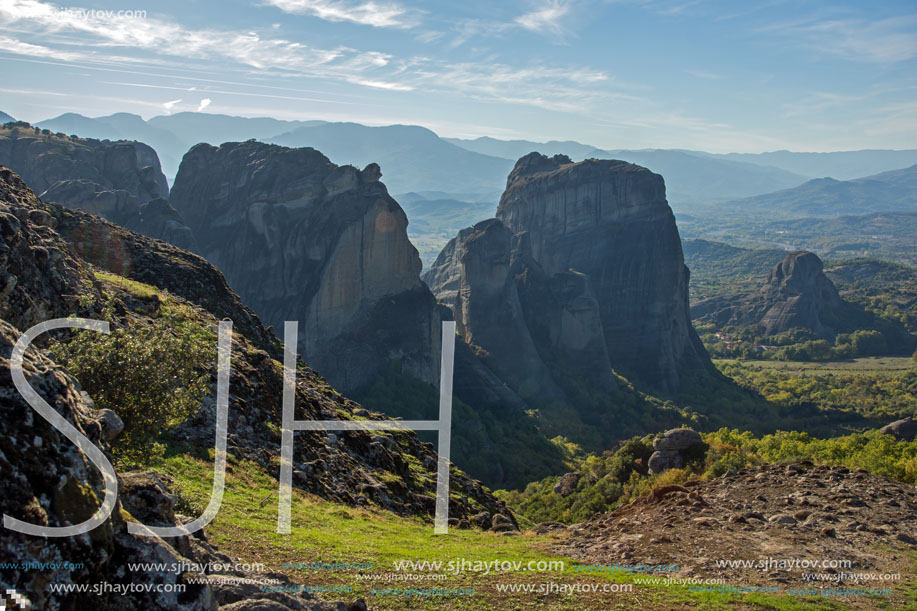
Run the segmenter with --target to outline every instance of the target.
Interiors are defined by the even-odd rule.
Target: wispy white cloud
[[[773,25],[762,29],[762,31],[796,39],[801,44],[825,55],[831,55],[850,60],[880,63],[890,63],[909,60],[917,57],[917,13],[871,21],[863,19],[811,19]]]
[[[69,61],[98,61],[112,58],[111,51],[116,48],[146,52],[143,59],[136,57],[131,61],[156,63],[157,59],[146,59],[148,53],[184,60],[229,61],[259,71],[273,71],[293,75],[344,80],[356,83],[363,81],[376,83],[384,81],[384,77],[374,73],[389,63],[390,55],[373,51],[365,52],[347,47],[320,49],[280,38],[265,37],[256,32],[248,31],[187,28],[176,22],[153,18],[139,19],[104,13],[89,19],[79,13],[59,10],[55,5],[37,0],[7,0],[0,4],[0,26],[44,40],[53,39],[59,43],[57,48],[33,44],[20,38],[3,37],[1,48],[9,53]]]
[[[182,99],[175,99],[177,100],[168,101],[162,104],[166,111],[171,111],[174,106],[182,102]]]
[[[287,13],[313,16],[330,22],[349,22],[376,27],[389,28],[409,29],[421,24],[421,12],[393,2],[377,2],[373,0],[362,2],[349,2],[341,0],[265,0],[265,4],[271,5]]]
[[[610,77],[604,72],[571,66],[508,65],[487,57],[475,62],[452,62],[442,59],[417,57],[400,60],[389,54],[343,47],[322,49],[249,31],[203,29],[191,29],[172,21],[154,18],[143,20],[103,16],[87,20],[59,10],[55,5],[37,0],[9,0],[0,6],[0,24],[43,40],[52,39],[63,41],[65,52],[11,38],[5,46],[8,51],[32,57],[44,57],[67,61],[98,61],[114,49],[144,52],[137,57],[165,57],[190,61],[231,63],[251,67],[253,77],[306,77],[341,81],[364,87],[395,92],[419,90],[432,91],[479,100],[504,102],[557,110],[578,112],[622,95],[608,90]],[[242,90],[236,95],[252,95]]]
[[[71,52],[50,48],[46,46],[32,44],[7,36],[0,36],[0,49],[8,53],[31,56],[32,57],[47,58],[67,61],[71,61],[80,59],[84,56],[77,52]]]
[[[559,35],[563,33],[563,29],[561,25],[561,19],[568,15],[571,8],[569,0],[548,0],[535,9],[520,16],[515,19],[515,23],[528,30],[540,33],[549,33],[555,35]]]
[[[450,64],[439,62],[426,62],[415,70],[418,80],[416,87],[431,91],[456,92],[474,99],[523,105],[565,112],[588,112],[615,100],[636,99],[621,93],[609,91],[602,86],[612,79],[603,72],[594,70],[548,66],[530,66],[522,69],[495,62],[489,58],[485,61]]]
[[[201,100],[197,109],[197,112],[201,112],[213,102],[210,98],[205,98]]]

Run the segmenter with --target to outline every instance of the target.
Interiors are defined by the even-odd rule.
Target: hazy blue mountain
[[[1,111],[0,112],[0,124],[16,121],[13,117],[8,114]]]
[[[917,164],[909,167],[896,170],[888,171],[873,175],[859,180],[870,180],[877,181],[897,186],[906,189],[917,190]]]
[[[908,168],[850,181],[841,181],[830,178],[813,179],[797,187],[726,203],[721,206],[735,213],[765,214],[774,218],[803,217],[828,217],[865,214],[875,212],[917,212],[917,165]]]
[[[337,164],[352,164],[361,168],[374,161],[381,166],[385,182],[392,192],[425,191],[466,192],[495,192],[503,188],[515,161],[475,153],[445,141],[428,129],[417,126],[395,125],[380,127],[370,127],[354,123],[326,123],[318,125],[301,127],[267,141],[290,147],[312,147],[320,150]]]
[[[830,152],[825,153],[778,151],[755,154],[746,153],[712,154],[705,154],[709,156],[776,167],[811,177],[830,177],[840,180],[850,180],[894,169],[907,167],[917,163],[917,150],[869,150]]]
[[[476,139],[443,138],[444,140],[471,151],[487,155],[515,160],[534,151],[550,156],[563,153],[577,161],[585,158],[599,147],[592,146],[574,141],[551,141],[542,143],[524,140],[501,140],[489,137],[480,137]]]
[[[450,139],[445,140],[472,151],[493,156],[515,159],[534,151],[551,156],[558,154],[568,155],[576,161],[590,157],[620,159],[641,165],[664,176],[668,199],[678,210],[679,204],[693,204],[727,200],[761,194],[798,185],[810,177],[780,169],[725,159],[716,159],[705,153],[690,151],[655,149],[639,150],[604,150],[574,141],[553,141],[542,143],[524,140],[499,140],[487,136],[472,140]]]
[[[304,126],[319,125],[323,121],[290,121],[264,117],[248,118],[217,114],[192,112],[183,112],[170,115],[155,116],[147,121],[150,125],[172,132],[190,147],[201,142],[217,145],[227,142],[245,141],[250,139],[265,140]]]
[[[596,150],[589,155],[594,157],[619,159],[641,165],[663,176],[665,180],[668,200],[678,209],[680,204],[697,204],[762,194],[799,185],[805,181],[806,177],[785,170],[723,159],[715,159],[705,155],[685,151],[657,149],[653,150]]]

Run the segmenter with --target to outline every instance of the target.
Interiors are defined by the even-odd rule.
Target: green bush
[[[216,362],[216,339],[214,335],[191,322],[170,316],[146,322],[133,322],[106,335],[80,330],[66,343],[57,343],[50,348],[54,358],[72,374],[95,401],[98,408],[108,408],[116,412],[124,422],[125,430],[111,445],[117,459],[123,463],[135,463],[147,454],[161,433],[181,423],[196,412],[209,385],[210,375],[207,370]]]

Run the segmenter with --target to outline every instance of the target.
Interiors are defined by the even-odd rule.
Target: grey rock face
[[[649,469],[652,473],[657,474],[670,469],[681,468],[684,463],[682,458],[678,451],[672,450],[656,450],[650,457],[647,464]]]
[[[220,269],[245,302],[279,333],[284,321],[300,321],[300,352],[303,358],[337,387],[347,391],[366,385],[391,359],[400,359],[405,371],[430,383],[437,381],[441,319],[433,297],[419,277],[422,262],[407,237],[405,214],[379,180],[380,170],[374,163],[361,172],[352,166],[337,166],[313,148],[293,149],[251,141],[214,146],[199,144],[186,153],[172,189],[171,201],[195,233],[199,252]]]
[[[692,309],[692,314],[696,319],[708,321],[723,325],[759,325],[767,335],[780,333],[793,328],[812,329],[819,337],[833,337],[834,331],[824,320],[833,313],[839,312],[845,305],[833,283],[824,275],[822,261],[813,253],[806,251],[797,251],[788,254],[784,260],[772,269],[765,284],[751,295],[708,299],[697,303]]]
[[[549,275],[574,270],[588,276],[597,301],[607,351],[613,366],[629,372],[654,385],[674,391],[680,386],[679,372],[686,368],[704,368],[707,357],[691,325],[688,313],[688,273],[684,263],[675,219],[665,199],[665,187],[661,177],[639,166],[623,162],[590,160],[574,164],[563,155],[550,158],[534,153],[520,159],[510,176],[496,215],[514,232],[528,231],[532,256]]]
[[[616,389],[602,335],[597,303],[586,276],[573,272],[561,272],[549,277],[530,254],[530,247],[526,233],[515,235],[498,219],[490,219],[462,232],[453,244],[455,265],[432,270],[433,274],[441,271],[454,290],[454,307],[457,331],[468,344],[478,350],[484,365],[511,388],[524,397],[563,399],[565,394],[562,387],[565,380],[555,378],[558,359],[586,374],[603,390]],[[496,393],[504,384],[481,380]]]
[[[682,428],[680,429],[672,429],[664,433],[663,436],[655,440],[653,446],[655,450],[659,450],[682,451],[691,449],[693,447],[703,445],[703,441],[699,433],[690,429]]]
[[[661,177],[641,167],[622,162],[589,160],[575,164],[565,156],[546,157],[535,152],[519,160],[509,178],[496,215],[508,235],[519,236],[512,255],[538,272],[554,290],[542,290],[541,295],[551,295],[565,313],[556,336],[548,335],[564,350],[578,349],[591,357],[577,362],[591,362],[590,375],[605,370],[607,377],[597,385],[613,389],[610,368],[618,369],[665,390],[678,390],[682,370],[708,370],[708,357],[692,328],[688,314],[688,278],[674,217],[665,199],[665,188]],[[425,278],[439,299],[454,306],[459,321],[466,316],[467,298],[476,292],[467,288],[479,283],[479,293],[489,294],[484,285],[495,287],[506,273],[505,257],[492,257],[490,272],[469,270],[470,256],[480,226],[464,230],[446,246]],[[473,316],[465,324],[466,340],[477,342],[489,333],[474,325]],[[520,298],[520,307],[529,304],[529,319],[538,318],[537,306],[545,301],[529,291],[530,300]],[[514,283],[535,288],[526,275],[514,270]]]
[[[707,449],[699,433],[690,429],[680,428],[666,431],[662,436],[654,440],[653,446],[655,451],[650,457],[647,464],[650,471],[657,474],[669,469],[680,468],[687,462]]]
[[[900,441],[913,441],[917,436],[917,421],[909,417],[891,423],[881,428],[880,433],[891,435]]]
[[[172,242],[180,247],[187,248],[194,246],[193,237],[178,213],[168,205],[169,190],[155,151],[143,143],[128,141],[112,142],[70,137],[12,124],[0,127],[0,163],[17,172],[42,199],[59,203],[65,207],[81,209],[148,236]]]

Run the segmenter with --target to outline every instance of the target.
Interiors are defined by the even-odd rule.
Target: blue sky
[[[661,0],[265,0],[245,1],[173,0],[56,4],[34,0],[0,0],[0,110],[33,123],[72,110],[92,117],[122,111],[151,116],[189,110],[250,116],[424,125],[445,136],[577,140],[605,148],[671,148],[750,152],[781,149],[823,151],[869,148],[917,148],[917,4],[914,0],[877,2]]]

